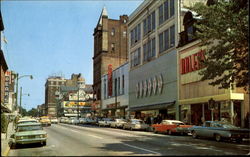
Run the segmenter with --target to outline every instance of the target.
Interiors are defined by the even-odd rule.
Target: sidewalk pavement
[[[6,133],[1,133],[1,156],[8,156],[8,155],[10,148],[8,143],[11,135],[13,134],[15,130],[13,124],[13,122],[10,122],[8,126],[7,132],[7,136],[6,138]]]

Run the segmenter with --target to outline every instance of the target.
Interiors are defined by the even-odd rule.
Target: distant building
[[[129,101],[128,100],[128,88],[129,84],[128,75],[128,63],[126,63],[113,70],[112,73],[111,82],[109,79],[109,74],[104,74],[102,77],[102,97],[101,102],[102,100],[102,106],[103,116],[106,117],[112,117],[123,118],[127,117],[128,119],[128,111],[127,113]],[[113,87],[111,89],[110,85],[111,86]],[[109,91],[111,90],[112,92]]]
[[[128,58],[127,49],[127,28],[128,16],[126,15],[122,15],[119,20],[110,19],[108,18],[108,14],[106,8],[104,7],[101,14],[96,27],[94,30],[94,45],[93,68],[93,88],[96,99],[94,108],[96,109],[96,112],[99,112],[101,107],[100,101],[101,99],[101,79],[102,75],[107,74],[108,70],[108,65],[112,65],[112,68],[115,69],[126,62]]]
[[[55,92],[59,90],[61,85],[65,85],[66,81],[64,78],[58,76],[52,76],[47,79],[45,86],[45,102],[44,106],[45,114],[46,115],[54,117],[56,117],[57,113],[57,102],[55,94]]]

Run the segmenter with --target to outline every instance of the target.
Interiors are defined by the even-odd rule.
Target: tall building
[[[60,76],[52,76],[47,79],[45,86],[45,115],[55,117],[57,117],[58,101],[56,92],[61,90],[61,86],[72,87],[76,87],[85,88],[85,79],[81,77],[80,76],[79,78],[80,74],[72,74],[70,79],[66,79]]]
[[[57,113],[57,101],[56,97],[55,92],[59,90],[61,85],[65,85],[66,81],[63,77],[57,76],[52,76],[48,78],[45,85],[45,102],[44,107],[45,111],[45,115],[49,116],[56,117]]]
[[[183,6],[190,6],[194,4],[191,0],[163,0],[159,1],[149,0],[147,1],[143,1],[141,5],[129,16],[128,29],[129,36],[128,40],[129,68],[129,106],[130,114],[138,118],[142,118],[146,116],[155,116],[160,115],[164,118],[169,119],[179,119],[178,88],[178,58],[176,46],[178,45],[179,37],[179,33],[183,28],[182,23],[183,15]],[[206,0],[195,0],[195,2],[203,2]]]
[[[107,74],[108,70],[108,65],[112,65],[113,70],[126,62],[128,57],[127,54],[127,27],[128,17],[129,16],[125,15],[120,16],[119,20],[110,19],[108,18],[108,14],[106,8],[104,7],[102,11],[93,35],[94,37],[94,46],[93,67],[94,71],[93,76],[93,88],[95,96],[97,101],[95,103],[97,106],[97,110],[100,109],[101,91],[101,78],[103,74]]]

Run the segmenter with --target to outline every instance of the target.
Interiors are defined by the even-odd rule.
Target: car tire
[[[153,128],[153,131],[156,135],[158,133],[155,128]]]
[[[131,126],[130,130],[133,131],[133,128]]]
[[[123,126],[123,130],[126,130],[125,126]]]
[[[46,146],[46,141],[41,144],[44,146]]]
[[[192,132],[192,136],[194,139],[198,138],[198,136],[196,132],[194,131]]]
[[[237,139],[236,140],[237,143],[240,143],[244,140],[241,138]]]
[[[222,139],[221,135],[217,134],[215,134],[215,140],[218,142],[220,142]]]

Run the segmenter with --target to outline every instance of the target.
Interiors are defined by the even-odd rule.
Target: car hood
[[[42,130],[37,130],[33,131],[29,131],[17,132],[16,131],[15,136],[22,136],[35,135],[46,134],[46,132]]]

